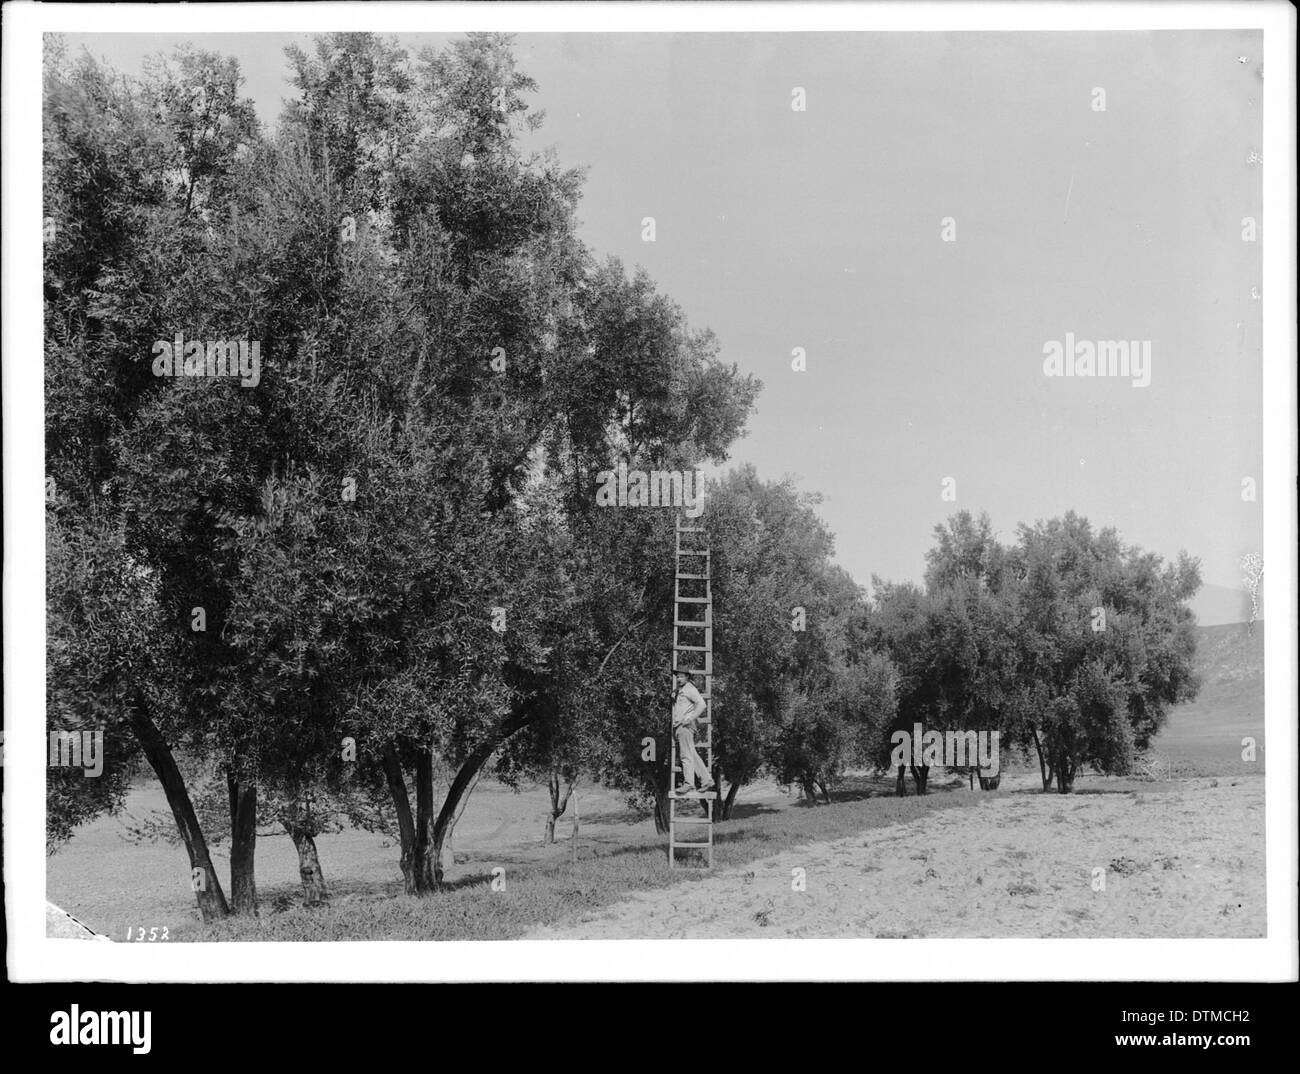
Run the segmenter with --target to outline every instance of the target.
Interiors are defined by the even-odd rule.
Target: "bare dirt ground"
[[[935,812],[919,822],[871,830],[855,837],[797,847],[710,878],[638,894],[571,926],[540,928],[529,939],[696,938],[1110,937],[1260,937],[1265,936],[1264,779],[1252,777],[1156,782],[1137,792],[1108,791],[1111,780],[1081,778],[1073,796],[1036,793],[1032,772],[1013,781],[1009,791],[973,808]],[[805,890],[796,890],[796,870],[803,870]]]

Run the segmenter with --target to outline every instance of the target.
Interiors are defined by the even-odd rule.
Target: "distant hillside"
[[[1260,620],[1250,627],[1245,623],[1198,627],[1197,670],[1202,679],[1201,691],[1195,701],[1173,709],[1168,724],[1154,744],[1154,751],[1175,761],[1175,774],[1227,774],[1260,773],[1264,772],[1264,622]],[[1257,754],[1254,762],[1244,762],[1241,757],[1244,737],[1255,738]]]
[[[1264,670],[1264,621],[1257,621],[1253,626],[1243,623],[1198,627],[1196,666],[1207,686],[1214,684],[1235,684],[1259,678],[1261,687]]]
[[[1207,626],[1244,623],[1251,618],[1251,600],[1248,592],[1244,587],[1232,588],[1207,583],[1203,585],[1190,603],[1200,625]],[[1259,617],[1264,616],[1262,587],[1258,593],[1259,605]]]

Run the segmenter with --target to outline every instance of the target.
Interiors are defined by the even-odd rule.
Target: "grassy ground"
[[[628,841],[621,848],[588,847],[575,863],[566,859],[518,869],[484,860],[445,891],[429,898],[407,897],[395,882],[385,890],[334,897],[328,909],[311,911],[299,907],[200,929],[194,940],[501,940],[517,938],[542,925],[560,924],[621,900],[631,892],[653,890],[709,876],[704,869],[668,868],[663,840],[651,831]],[[907,798],[863,797],[865,789],[850,786],[833,806],[760,812],[716,828],[715,869],[741,865],[793,845],[838,838],[866,830],[909,822],[945,809],[971,807],[995,795],[954,792]],[[494,868],[505,870],[498,890],[492,890]]]

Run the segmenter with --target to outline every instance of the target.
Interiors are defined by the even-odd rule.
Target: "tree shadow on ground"
[[[1138,780],[1132,781],[1128,780],[1105,786],[1091,786],[1077,787],[1070,793],[1075,796],[1112,795],[1125,795],[1153,793],[1166,793],[1178,789],[1177,782],[1157,781],[1147,782]],[[1048,793],[1057,793],[1054,789]]]
[[[616,825],[635,824],[645,820],[652,816],[651,812],[629,808],[618,811],[610,811],[589,814],[585,812],[580,813],[579,820],[581,825]],[[572,820],[572,810],[567,810],[556,822],[557,832],[567,823],[571,826]]]
[[[1166,793],[1177,789],[1177,783],[1168,781],[1147,782],[1136,780],[1128,780],[1102,786],[1091,785],[1078,785],[1068,794],[1062,796],[1055,785],[1046,789],[1039,787],[1024,787],[1001,792],[1013,796],[1041,796],[1046,795],[1065,798],[1091,796],[1131,795],[1137,793]]]
[[[327,883],[328,894],[325,905],[364,901],[384,900],[406,897],[402,879],[374,880],[347,878]],[[259,893],[259,908],[262,912],[281,913],[288,910],[307,909],[301,887],[295,883],[282,883],[264,887]],[[492,880],[491,866],[485,861],[482,866],[486,871],[475,871],[444,881],[442,887],[427,894],[432,895],[488,883]],[[503,864],[502,859],[493,861],[491,865]]]
[[[724,821],[717,822],[723,824],[766,814],[775,814],[781,812],[781,810],[763,803],[745,803],[738,801],[733,806],[731,816]]]

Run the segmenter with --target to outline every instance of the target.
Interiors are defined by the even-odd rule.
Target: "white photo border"
[[[45,695],[43,402],[41,257],[41,34],[53,32],[320,32],[364,29],[379,32],[653,32],[1261,29],[1264,34],[1264,224],[1264,543],[1266,607],[1266,730],[1270,761],[1266,771],[1267,939],[691,940],[693,954],[736,980],[1133,980],[1284,981],[1297,977],[1296,271],[1295,8],[1279,3],[579,3],[10,4],[5,6],[3,45],[3,312],[5,735],[11,758],[43,752]],[[683,941],[570,941],[125,944],[45,938],[45,769],[12,763],[5,772],[4,833],[9,975],[15,981],[329,982],[679,980]]]

